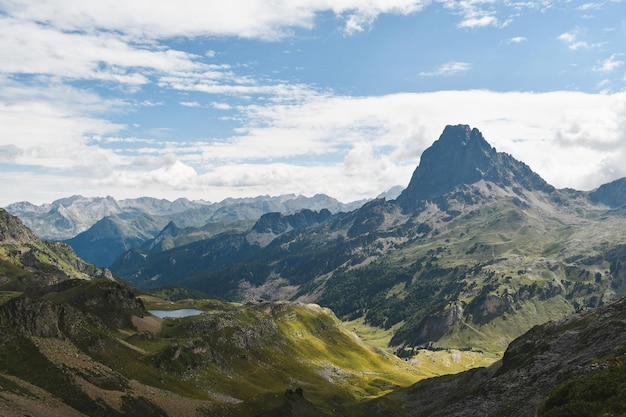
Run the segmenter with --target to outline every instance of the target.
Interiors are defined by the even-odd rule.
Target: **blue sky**
[[[0,205],[27,200],[39,204],[70,195],[129,197],[150,196],[172,199],[180,197],[218,201],[228,197],[325,193],[346,202],[375,196],[395,185],[406,186],[423,150],[435,141],[446,124],[464,123],[480,129],[491,144],[523,161],[555,186],[588,190],[626,174],[626,2],[443,0],[301,0],[208,2],[201,0],[159,1],[83,0],[0,0],[0,201]]]

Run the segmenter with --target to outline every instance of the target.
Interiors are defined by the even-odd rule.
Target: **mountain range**
[[[465,125],[447,126],[438,140],[424,152],[407,188],[394,200],[376,199],[353,211],[326,215],[320,213],[265,214],[249,230],[224,232],[213,237],[162,251],[131,249],[110,265],[112,271],[133,285],[146,289],[177,287],[230,301],[287,300],[318,303],[332,309],[340,318],[391,333],[389,343],[399,354],[409,356],[417,349],[425,347],[440,349],[452,348],[502,354],[509,342],[535,325],[564,317],[582,308],[595,307],[614,301],[626,293],[626,272],[622,266],[626,228],[623,193],[624,179],[607,184],[592,192],[555,189],[523,163],[504,153],[497,152],[477,130]]]
[[[114,280],[106,271],[85,264],[65,245],[41,241],[16,218],[0,208],[0,271],[4,285],[0,300],[0,409],[2,416],[62,417],[107,416],[122,417],[289,416],[494,416],[619,416],[626,412],[626,348],[626,299],[573,314],[563,319],[538,326],[511,342],[502,359],[487,367],[472,369],[455,375],[437,376],[442,373],[454,373],[480,364],[478,353],[457,351],[421,351],[407,362],[363,342],[340,322],[331,311],[317,305],[285,302],[229,303],[213,300],[187,300],[176,303],[146,295],[139,298],[125,285]],[[197,308],[201,314],[184,318],[159,319],[145,309],[150,308]],[[23,255],[31,251],[38,262],[32,263]]]
[[[38,206],[25,202],[11,204],[5,209],[20,219],[41,238],[51,240],[60,240],[70,245],[82,259],[105,268],[127,250],[144,245],[159,235],[172,220],[185,236],[179,239],[185,243],[210,237],[225,230],[240,231],[249,227],[265,213],[276,212],[287,213],[305,208],[315,210],[327,209],[332,212],[349,211],[362,205],[364,200],[345,204],[333,198],[321,194],[310,197],[288,194],[274,197],[262,196],[251,198],[229,198],[217,203],[202,201],[190,201],[183,198],[172,201],[147,197],[133,199],[117,200],[110,196],[91,198],[76,196],[57,200],[52,203]],[[397,195],[397,189],[390,189],[386,195]]]

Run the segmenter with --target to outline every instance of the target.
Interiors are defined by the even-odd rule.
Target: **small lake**
[[[203,311],[195,309],[179,309],[177,310],[149,310],[150,313],[160,318],[167,318],[165,317],[178,318],[192,316],[202,314]]]

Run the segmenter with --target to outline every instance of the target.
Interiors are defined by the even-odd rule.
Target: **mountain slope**
[[[0,209],[0,290],[7,291],[23,291],[30,288],[44,286],[71,279],[80,279],[101,278],[112,279],[111,272],[87,263],[78,258],[68,245],[58,242],[50,242],[39,239],[30,229],[26,228],[17,217],[10,215],[5,209]]]
[[[180,306],[200,308],[205,314],[187,318],[163,320],[149,314],[144,305],[126,286],[110,279],[93,279],[108,276],[106,271],[81,262],[65,244],[41,241],[14,216],[0,209],[0,275],[2,281],[0,304],[0,413],[4,416],[153,416],[200,417],[208,415],[256,416],[261,415],[334,415],[333,408],[351,407],[361,400],[379,396],[398,386],[406,386],[430,374],[416,371],[412,366],[394,356],[367,345],[345,329],[331,311],[312,304],[268,303],[238,305],[206,300]],[[292,223],[298,227],[317,221],[315,215],[293,215]],[[172,309],[172,303],[147,297],[147,301]],[[291,226],[290,222],[271,226]]]
[[[594,202],[586,192],[554,189],[523,163],[492,148],[477,130],[461,125],[448,127],[423,157],[409,185],[396,201],[373,200],[354,212],[337,214],[305,229],[284,229],[261,240],[251,238],[250,232],[229,234],[156,254],[126,253],[111,268],[135,285],[153,288],[164,286],[181,286],[228,300],[285,299],[317,302],[332,309],[344,320],[361,320],[363,324],[392,331],[391,344],[403,355],[410,355],[421,347],[479,350],[501,354],[510,341],[537,324],[562,317],[584,307],[596,307],[626,295],[620,246],[626,239],[626,213]]]
[[[99,266],[108,266],[122,253],[134,247],[139,247],[152,238],[165,226],[165,219],[145,214],[141,214],[125,221],[114,215],[106,217],[100,220],[87,230],[70,239],[63,241],[73,248],[80,257]]]
[[[592,310],[587,310],[562,320],[535,327],[511,343],[502,360],[488,368],[475,369],[461,374],[431,379],[417,383],[409,389],[401,390],[368,404],[362,415],[409,416],[419,417],[454,416],[502,416],[519,417],[536,415],[549,417],[572,416],[617,416],[626,413],[626,393],[623,388],[626,383],[626,333],[623,328],[626,321],[626,300],[622,299],[615,303]]]
[[[207,313],[182,319],[159,319],[147,313],[143,303],[124,286],[112,281],[75,280],[60,283],[31,295],[11,299],[0,306],[0,409],[3,415],[60,416],[154,416],[199,417],[209,415],[267,416],[334,415],[333,409],[349,407],[367,398],[375,398],[398,386],[407,386],[426,376],[402,360],[366,345],[345,329],[332,313],[315,305],[262,303],[243,306],[205,300],[194,305]]]

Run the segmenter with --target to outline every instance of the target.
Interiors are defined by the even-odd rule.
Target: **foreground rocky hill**
[[[204,314],[180,319],[159,319],[146,311],[144,304],[124,286],[114,281],[72,280],[8,300],[0,308],[0,414],[4,416],[170,416],[174,417],[283,415],[288,416],[336,416],[335,411],[381,395],[430,375],[393,356],[366,345],[343,327],[333,313],[314,305],[283,303],[265,303],[242,306],[212,301],[194,303]]]
[[[231,232],[157,253],[131,249],[112,264],[111,269],[136,286],[152,289],[177,286],[230,301],[265,300],[295,300],[318,303],[332,309],[339,317],[393,333],[389,344],[407,358],[418,348],[450,348],[502,354],[509,342],[535,325],[563,317],[583,308],[595,308],[626,295],[626,271],[622,266],[625,260],[626,222],[623,194],[610,192],[621,188],[618,180],[591,193],[555,189],[523,163],[492,148],[477,129],[460,125],[446,127],[440,138],[425,152],[408,186],[396,200],[377,199],[352,212],[335,214],[318,222],[293,224],[278,215],[267,215],[246,232]]]
[[[614,303],[591,310],[586,310],[562,320],[535,327],[511,343],[501,361],[487,368],[475,369],[461,374],[422,381],[407,389],[402,389],[367,405],[362,415],[409,416],[419,417],[506,416],[514,417],[537,416],[544,417],[579,416],[623,416],[626,412],[626,318],[626,298]]]

